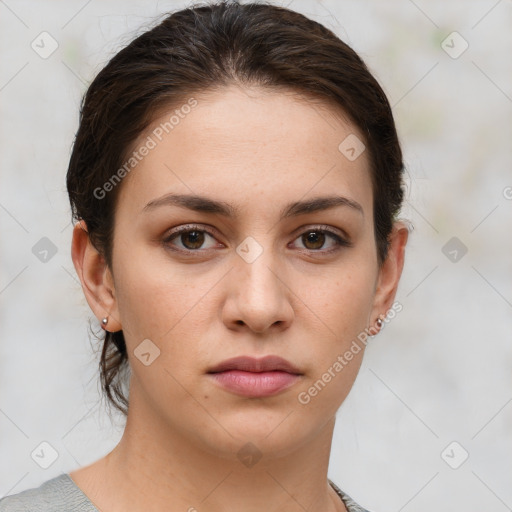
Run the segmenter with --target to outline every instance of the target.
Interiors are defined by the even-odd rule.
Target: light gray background
[[[511,334],[512,290],[510,221],[512,216],[511,129],[512,97],[512,4],[510,0],[454,1],[310,1],[280,2],[325,24],[360,53],[383,86],[393,106],[407,166],[407,200],[402,214],[416,226],[409,242],[405,268],[397,298],[404,309],[368,346],[363,365],[349,397],[339,409],[329,476],[362,505],[376,512],[451,510],[503,512],[512,508],[512,439]],[[1,119],[0,258],[0,497],[33,487],[62,472],[91,463],[112,449],[122,435],[122,421],[112,426],[99,399],[98,358],[89,340],[88,319],[93,317],[84,299],[70,258],[71,220],[65,186],[65,173],[78,118],[79,101],[88,83],[114,53],[155,22],[153,16],[191,3],[106,0],[56,2],[0,0],[0,85]],[[59,454],[49,469],[42,469],[30,456],[46,440]],[[59,43],[56,51],[44,60],[30,45],[45,30]],[[31,250],[45,236],[56,246],[57,254],[42,263]],[[442,248],[455,236],[468,252],[453,263]],[[470,47],[455,59],[442,48],[457,54],[466,40]],[[459,463],[464,449],[470,456],[458,469],[451,468]]]

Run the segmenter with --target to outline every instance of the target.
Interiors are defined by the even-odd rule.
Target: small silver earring
[[[383,320],[379,317],[376,322],[377,325],[379,329],[381,328],[383,324]]]
[[[102,325],[105,326],[107,325],[108,321],[108,317],[104,317],[102,320]]]

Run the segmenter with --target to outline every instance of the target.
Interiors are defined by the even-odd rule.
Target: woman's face
[[[110,312],[108,330],[123,329],[132,371],[130,415],[144,415],[154,426],[156,417],[166,428],[222,456],[235,452],[250,441],[262,452],[277,456],[315,437],[333,416],[347,395],[358,373],[365,346],[357,337],[391,307],[401,268],[396,262],[391,270],[379,270],[374,233],[371,183],[368,154],[360,144],[362,137],[353,125],[335,116],[332,110],[289,93],[232,87],[196,97],[195,107],[179,109],[179,121],[162,129],[175,109],[158,118],[133,148],[151,147],[121,183],[115,217],[113,252],[113,300],[103,301]],[[251,373],[242,366],[217,374],[210,373],[218,364],[241,355],[259,359],[269,355],[282,357],[295,367],[295,372]]]

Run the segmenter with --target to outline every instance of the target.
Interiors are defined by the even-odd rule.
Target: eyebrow
[[[236,218],[240,211],[239,207],[230,204],[223,201],[214,200],[203,196],[170,193],[156,199],[152,200],[145,205],[142,212],[148,212],[164,206],[176,206],[185,208],[199,212],[221,215],[230,218]],[[334,195],[332,196],[319,197],[304,201],[293,202],[285,206],[280,215],[280,220],[293,216],[297,216],[330,209],[341,206],[348,207],[364,215],[363,207],[358,202],[342,196]]]

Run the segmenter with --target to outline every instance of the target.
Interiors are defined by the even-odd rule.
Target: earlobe
[[[108,318],[108,331],[115,332],[122,329],[118,314],[117,303],[111,272],[106,263],[104,258],[93,245],[90,240],[85,221],[81,220],[74,226],[71,252],[72,260],[81,283],[87,302],[101,325],[105,328],[104,318]]]
[[[392,306],[396,293],[402,272],[405,259],[405,248],[407,243],[409,232],[407,224],[401,221],[395,221],[389,238],[390,242],[387,256],[380,269],[378,275],[373,307],[371,315],[372,325],[378,318],[383,319]],[[382,325],[380,321],[379,330]]]

